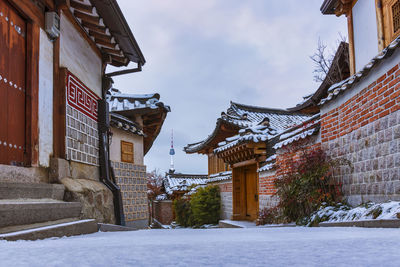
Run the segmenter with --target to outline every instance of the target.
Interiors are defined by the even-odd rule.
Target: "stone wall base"
[[[355,195],[345,196],[345,199],[350,206],[357,206],[363,203],[371,202],[380,203],[386,202],[389,201],[400,201],[400,194],[396,194],[398,195],[389,195],[391,196],[385,195]]]
[[[231,219],[232,217],[233,212],[232,201],[232,192],[221,192],[221,219]]]
[[[64,197],[66,201],[77,202],[82,202],[82,208],[81,217],[88,219],[96,219],[97,222],[113,224],[116,222],[114,210],[113,195],[111,191],[101,182],[86,179],[82,179],[62,178],[61,183],[66,187],[65,197]]]
[[[273,195],[260,195],[259,198],[259,209],[260,211],[264,209],[265,208],[273,208],[277,206],[278,202],[278,197],[277,197]]]
[[[149,225],[148,224],[148,220],[137,220],[133,221],[130,221],[126,222],[126,226],[131,227],[138,229],[147,229]]]

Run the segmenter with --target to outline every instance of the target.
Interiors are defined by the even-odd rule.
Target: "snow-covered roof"
[[[238,145],[242,143],[251,142],[256,143],[261,142],[265,142],[272,136],[277,135],[277,130],[273,129],[268,126],[260,125],[249,127],[245,129],[240,129],[239,134],[232,137],[226,138],[226,140],[218,144],[219,146],[218,148],[214,149],[214,153],[219,153],[223,151],[227,150]]]
[[[232,171],[225,171],[227,172],[222,172],[210,175],[208,181],[208,183],[219,182],[219,181],[230,180],[232,179]]]
[[[136,134],[140,136],[145,136],[141,126],[137,123],[133,121],[130,120],[122,115],[111,112],[110,114],[111,118],[111,119],[110,123],[112,127],[118,128],[131,133]]]
[[[151,94],[126,94],[122,93],[117,89],[113,88],[109,90],[106,98],[109,104],[109,108],[110,112],[113,112],[140,109],[152,109],[165,108],[169,112],[171,107],[165,106],[163,102],[159,101],[160,97],[159,93]]]
[[[379,64],[383,60],[390,57],[393,53],[400,45],[400,36],[394,40],[384,49],[367,64],[363,67],[360,71],[346,79],[331,86],[328,90],[329,93],[327,97],[322,99],[318,105],[323,105],[337,97],[341,93],[352,88],[356,84],[363,78],[367,76],[373,68]]]
[[[299,125],[288,130],[280,134],[279,134],[277,143],[272,147],[275,149],[279,149],[298,140],[307,138],[307,137],[317,133],[319,131],[320,127],[320,114],[316,114],[300,125]]]
[[[262,172],[274,169],[275,168],[276,154],[275,154],[267,158],[264,162],[260,163],[263,165],[258,169],[258,172]]]
[[[255,140],[255,142],[262,141],[266,141],[266,132],[273,131],[279,132],[289,128],[307,119],[310,115],[306,115],[295,112],[291,112],[286,110],[261,107],[246,105],[231,102],[229,107],[226,112],[221,112],[221,117],[217,119],[216,126],[214,130],[205,140],[195,143],[187,145],[184,149],[185,152],[190,153],[194,153],[204,149],[207,145],[212,144],[214,139],[218,138],[221,133],[220,129],[223,124],[232,126],[236,133],[241,129],[247,129],[233,139],[239,139],[238,142]],[[262,128],[262,122],[269,119],[269,129]],[[235,141],[228,138],[225,143],[227,144]],[[253,132],[252,136],[248,135]]]
[[[186,191],[188,190],[190,186],[197,185],[206,185],[207,183],[207,175],[182,174],[178,173],[177,174],[173,173],[173,174],[168,173],[164,179],[164,185],[166,193],[170,195],[174,193],[176,191]]]
[[[106,99],[109,104],[109,109],[111,116],[111,120],[112,126],[123,129],[127,131],[136,133],[144,136],[143,144],[144,146],[144,155],[148,152],[160,132],[168,112],[171,111],[170,107],[159,101],[160,95],[158,94],[126,94],[122,93],[117,89],[113,88],[107,91]],[[141,117],[141,120],[137,120],[137,117]],[[138,122],[142,123],[140,126]]]

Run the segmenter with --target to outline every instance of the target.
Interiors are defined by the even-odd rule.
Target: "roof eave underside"
[[[93,5],[95,6],[96,10],[103,19],[104,22],[108,27],[111,33],[114,37],[126,56],[128,57],[130,61],[137,63],[141,65],[144,65],[146,61],[142,52],[120,8],[116,0],[90,0]]]
[[[330,15],[335,14],[334,9],[338,0],[324,0],[323,4],[321,5],[320,10],[324,15]]]
[[[201,153],[201,151],[204,151],[207,147],[214,139],[214,138],[218,136],[219,131],[221,131],[221,124],[225,124],[234,128],[237,130],[241,129],[236,124],[226,121],[218,117],[216,125],[212,133],[204,140],[200,142],[195,143],[187,145],[184,149],[184,153],[185,152],[189,154],[197,153]],[[189,149],[192,144],[192,146],[196,145],[197,146],[193,149]]]

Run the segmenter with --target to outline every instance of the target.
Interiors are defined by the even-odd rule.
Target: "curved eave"
[[[144,155],[148,154],[147,153],[151,148],[155,140],[158,136],[160,132],[166,118],[167,114],[170,110],[169,106],[165,106],[166,107],[160,107],[158,110],[150,114],[147,114],[143,116],[143,130],[145,134],[144,141]]]
[[[115,38],[118,44],[130,61],[143,65],[146,63],[144,56],[123,14],[116,0],[90,0],[95,7],[100,16],[103,18],[104,22],[109,28],[111,33]]]
[[[220,118],[217,119],[216,125],[212,133],[204,140],[200,142],[189,144],[185,147],[184,148],[184,152],[189,153],[187,154],[199,153],[204,154],[208,153],[209,148],[210,149],[214,149],[214,146],[217,146],[218,143],[222,141],[226,138],[230,136],[232,136],[232,132],[237,133],[237,132],[240,128],[240,127],[233,123],[227,121]],[[224,130],[222,128],[223,124],[224,125],[231,128],[231,130],[230,131]],[[190,148],[193,147],[194,145],[194,148]]]

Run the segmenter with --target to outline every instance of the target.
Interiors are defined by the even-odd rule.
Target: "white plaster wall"
[[[60,25],[60,66],[68,68],[70,72],[77,76],[85,85],[100,97],[101,97],[102,71],[101,72],[102,64],[102,60],[93,50],[89,44],[75,28],[65,15],[61,14]]]
[[[49,167],[50,156],[52,155],[53,151],[53,44],[48,38],[44,30],[40,29],[40,38],[39,61],[39,133],[39,166]]]
[[[130,133],[127,132],[117,128],[111,128],[112,133],[113,133],[111,146],[110,147],[110,159],[113,161],[121,162],[121,141],[132,142],[134,145],[134,164],[137,165],[142,165],[144,164],[143,157],[144,157],[143,150],[143,137]]]
[[[356,71],[357,71],[364,67],[372,58],[378,54],[378,44],[377,29],[376,16],[375,1],[371,0],[358,0],[353,9],[353,17],[354,39],[355,58],[356,66]]]

